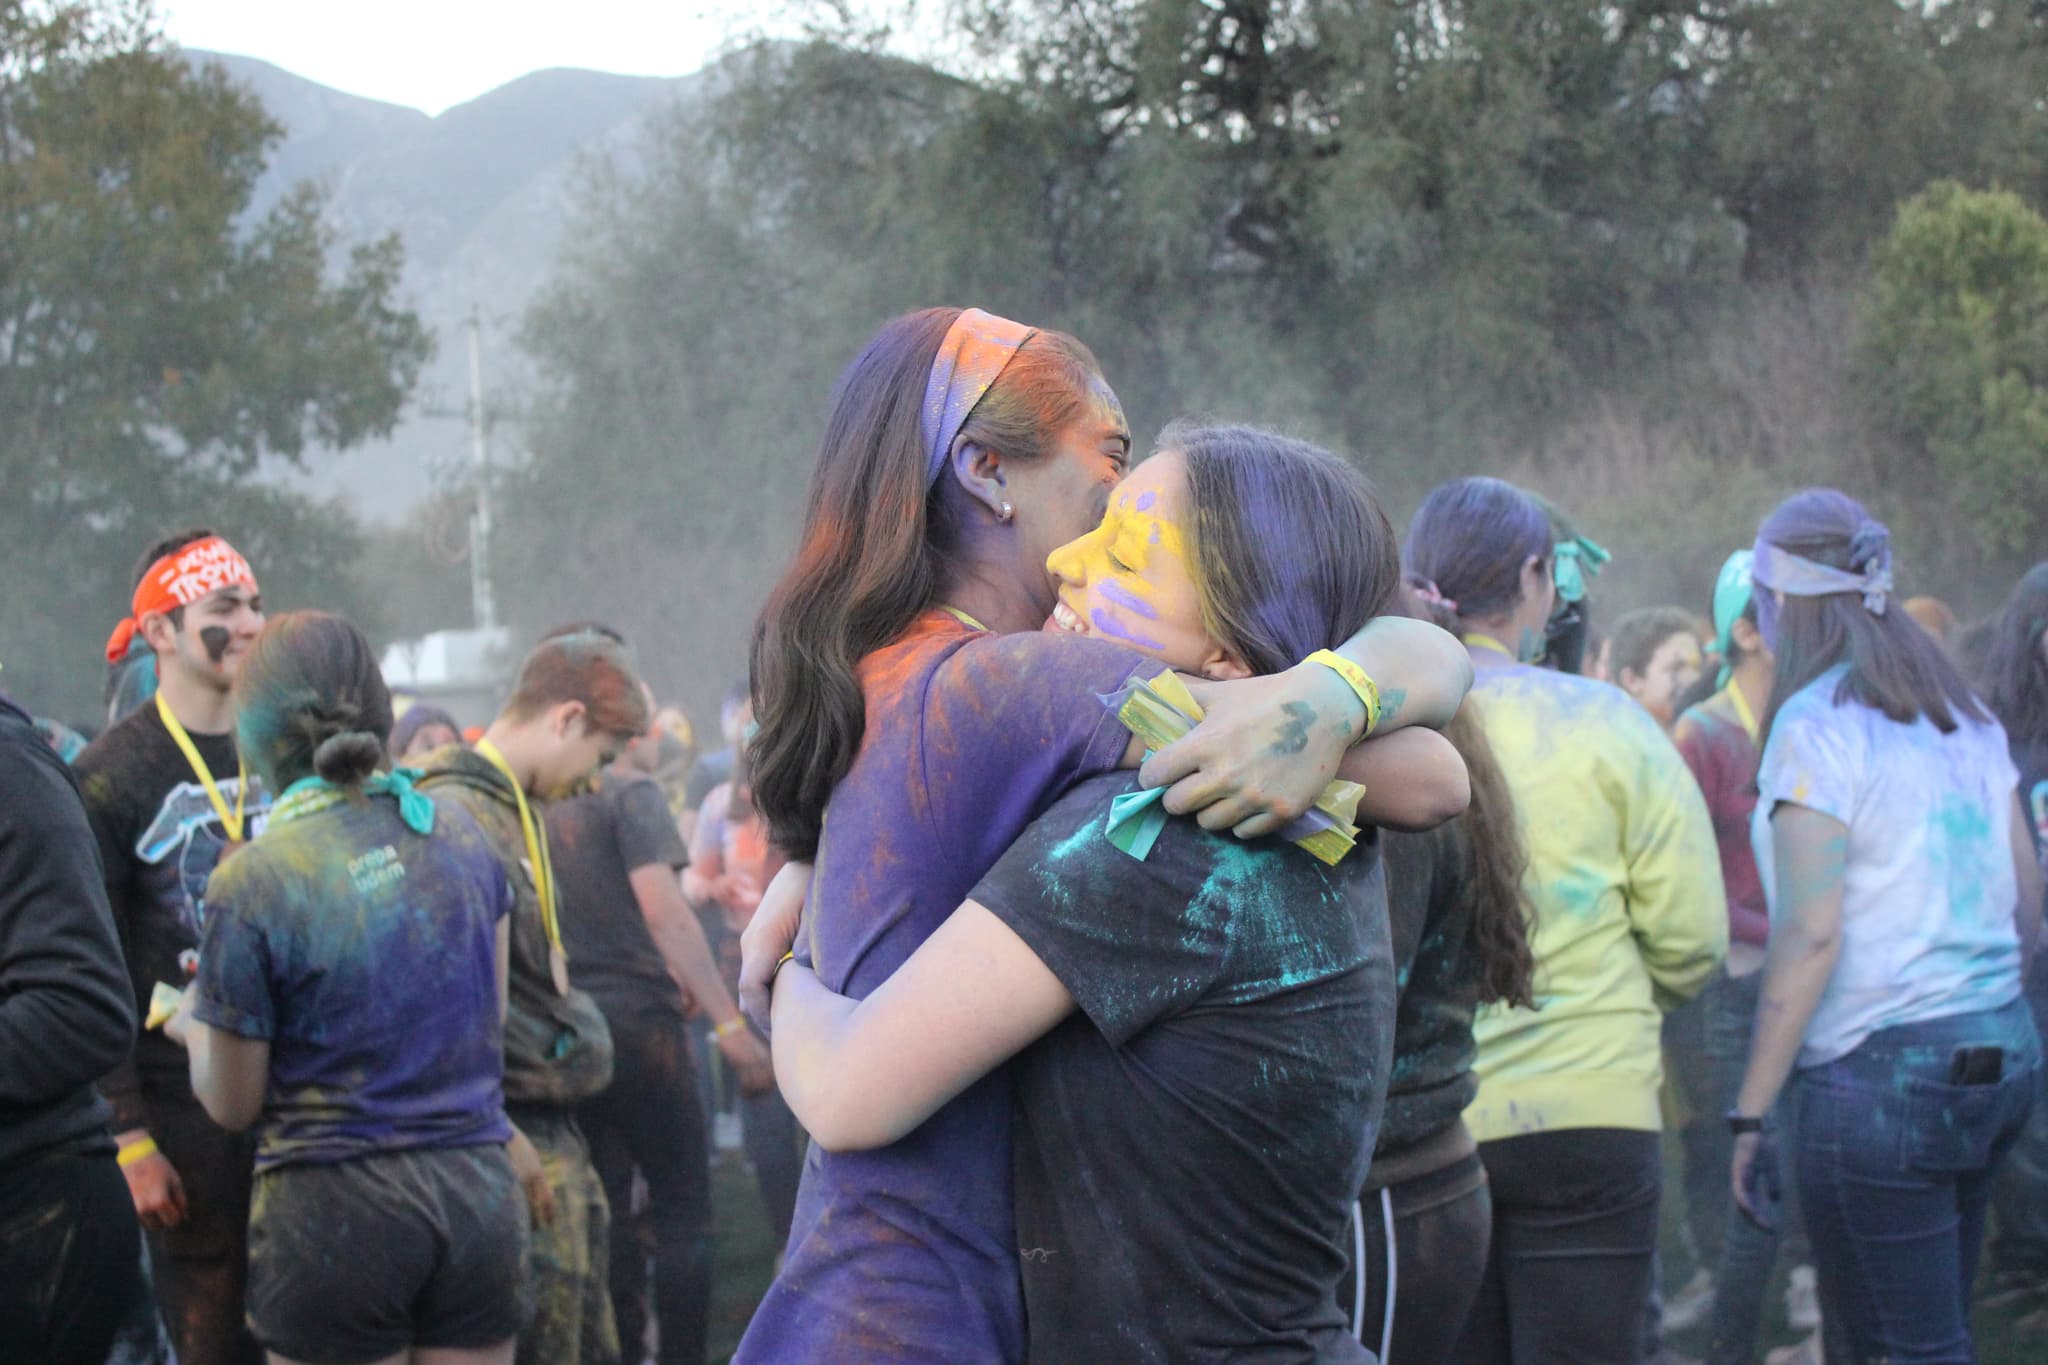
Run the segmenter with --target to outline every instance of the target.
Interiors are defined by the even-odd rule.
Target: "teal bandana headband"
[[[1597,576],[1612,559],[1611,553],[1587,537],[1580,535],[1555,545],[1554,581],[1558,598],[1567,603],[1577,603],[1585,598],[1587,590],[1586,579]]]
[[[1753,551],[1746,549],[1733,552],[1724,563],[1717,579],[1712,599],[1714,623],[1717,631],[1716,648],[1723,661],[1717,680],[1717,688],[1726,688],[1732,674],[1733,628],[1748,608],[1753,596]]]

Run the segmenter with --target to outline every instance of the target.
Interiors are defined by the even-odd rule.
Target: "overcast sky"
[[[158,0],[164,32],[182,46],[257,57],[324,85],[437,114],[533,70],[568,66],[627,74],[677,76],[699,69],[719,44],[759,12],[740,0]]]

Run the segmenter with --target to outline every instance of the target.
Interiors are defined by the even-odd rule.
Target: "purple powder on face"
[[[1157,610],[1142,598],[1112,581],[1106,581],[1098,585],[1098,590],[1104,598],[1148,620],[1158,620]]]
[[[1097,630],[1105,636],[1134,645],[1138,648],[1155,651],[1164,649],[1163,644],[1149,639],[1129,629],[1099,607],[1091,610],[1090,618]]]

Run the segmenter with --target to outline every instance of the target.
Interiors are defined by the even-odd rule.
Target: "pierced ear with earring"
[[[1005,499],[1000,505],[998,515],[999,522],[1007,522],[1013,520],[1015,513],[1013,505]]]

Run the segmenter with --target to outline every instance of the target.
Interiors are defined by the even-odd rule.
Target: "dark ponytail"
[[[312,774],[343,786],[357,785],[381,767],[393,722],[390,695],[368,641],[346,619],[326,613],[301,610],[272,618],[256,641],[236,681],[237,735],[243,756],[276,794]]]
[[[321,741],[313,755],[314,772],[322,778],[341,786],[352,786],[360,783],[377,770],[384,758],[384,742],[369,732],[354,730],[332,735]]]

